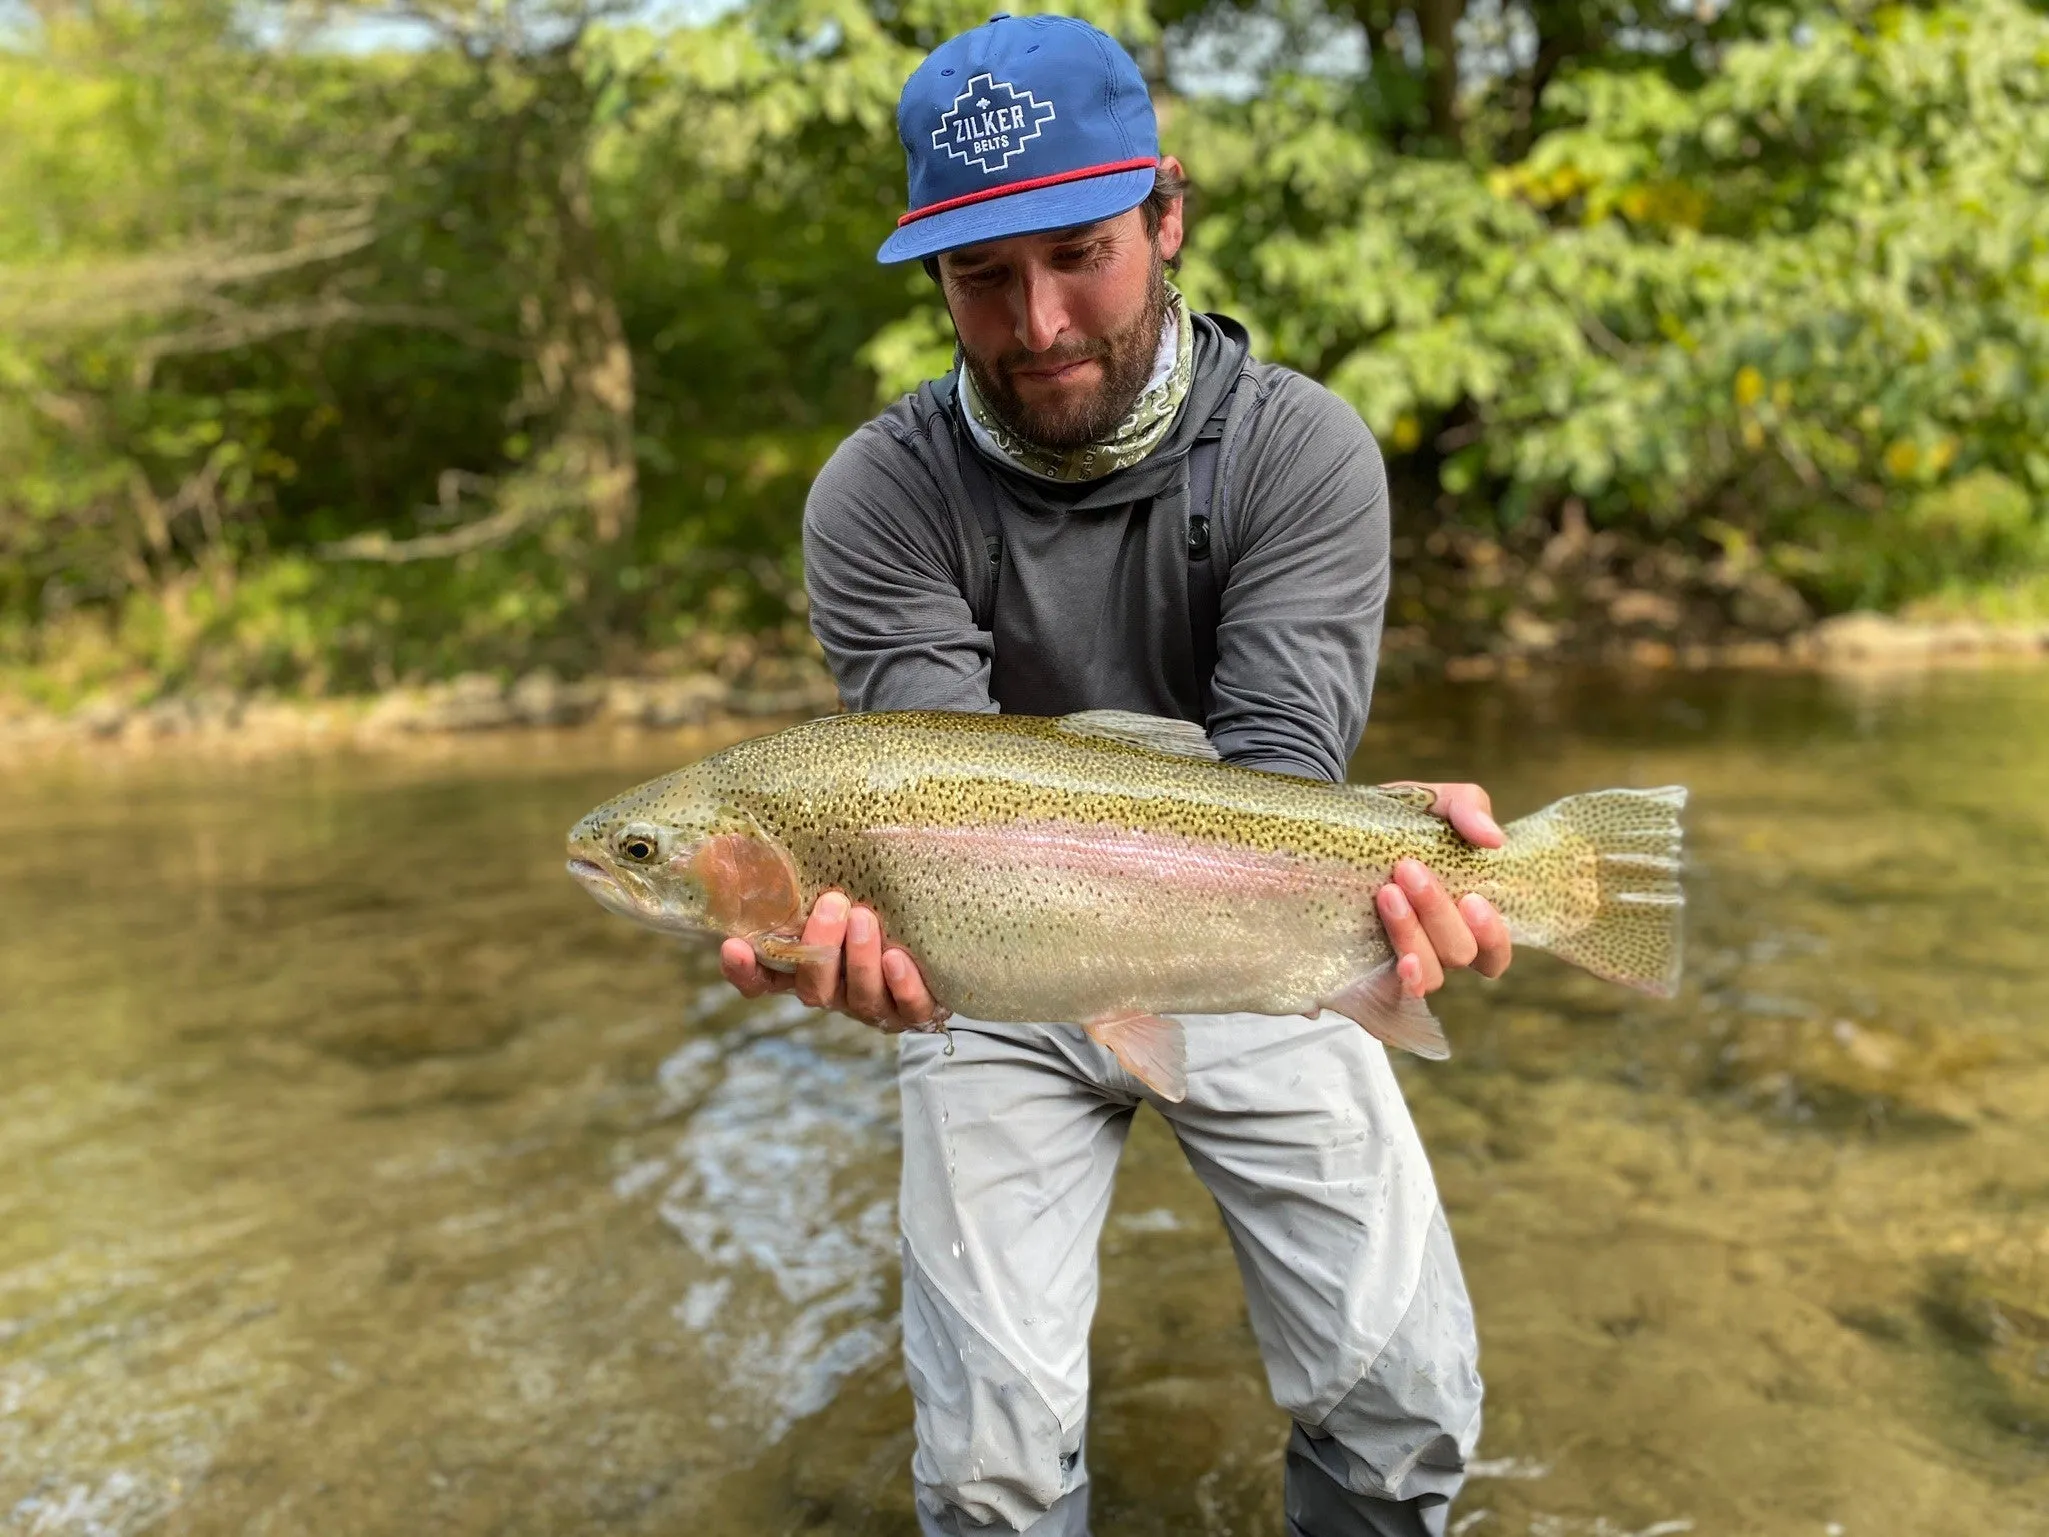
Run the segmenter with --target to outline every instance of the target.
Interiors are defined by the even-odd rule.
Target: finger
[[[1399,958],[1397,970],[1412,996],[1421,997],[1443,985],[1443,972],[1429,939],[1401,887],[1391,883],[1381,887],[1377,895],[1377,907],[1392,946]]]
[[[1505,920],[1487,900],[1476,895],[1467,895],[1457,905],[1477,943],[1477,955],[1471,964],[1473,970],[1488,978],[1499,977],[1512,962],[1513,946]]]
[[[759,964],[751,945],[744,939],[728,938],[722,944],[720,950],[721,971],[727,981],[744,996],[750,998],[759,997],[770,991],[773,974]]]
[[[1478,944],[1466,920],[1433,873],[1413,858],[1397,861],[1394,872],[1395,879],[1418,917],[1440,964],[1449,969],[1463,968],[1471,964],[1478,952]]]
[[[1505,835],[1491,813],[1491,797],[1483,787],[1472,784],[1437,785],[1438,798],[1432,812],[1446,819],[1466,841],[1479,847],[1498,848],[1505,844]]]
[[[889,995],[884,981],[879,926],[872,912],[863,906],[854,906],[848,917],[844,954],[845,972],[845,1012],[864,1022],[873,1024],[885,1021],[891,1010]]]
[[[1424,966],[1419,956],[1412,954],[1402,955],[1397,964],[1397,972],[1407,992],[1412,996],[1420,998],[1425,996],[1429,990],[1424,981]]]
[[[832,953],[830,959],[799,964],[796,974],[795,990],[803,1001],[814,1006],[831,1008],[837,1006],[840,990],[841,971],[840,950],[845,938],[849,906],[847,898],[839,892],[829,891],[818,897],[803,932],[803,943],[829,949]]]
[[[939,1006],[931,994],[920,969],[907,953],[899,948],[891,948],[883,956],[884,971],[897,1015],[906,1023],[915,1026],[928,1024],[939,1015]]]

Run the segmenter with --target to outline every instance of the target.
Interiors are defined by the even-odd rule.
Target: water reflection
[[[687,1128],[665,1156],[636,1163],[613,1183],[623,1199],[661,1184],[658,1212],[706,1273],[690,1282],[674,1312],[706,1352],[708,1379],[725,1383],[729,1395],[712,1419],[773,1443],[797,1421],[825,1407],[846,1375],[881,1362],[895,1344],[892,1277],[896,1248],[893,1159],[899,1142],[892,1063],[865,1031],[846,1021],[815,1022],[791,999],[764,1010],[764,1024],[735,1038],[694,1040],[664,1061],[657,1075],[665,1096],[682,1109]]]
[[[711,959],[607,918],[558,873],[561,827],[631,779],[674,765],[674,747],[579,743],[431,762],[339,758],[247,766],[171,762],[11,772],[0,810],[0,1529],[18,1531],[903,1532],[909,1413],[894,1350],[896,1126],[889,1043],[785,1004],[741,1005],[716,982]],[[1380,704],[1359,775],[1483,778],[1509,813],[1593,783],[1691,784],[1690,979],[1675,1004],[1637,998],[1532,957],[1501,987],[1457,986],[1443,1008],[1456,1057],[1400,1068],[1446,1195],[1480,1310],[1491,1400],[1483,1464],[1459,1517],[1472,1535],[1676,1532],[2049,1533],[2049,730],[2049,673],[1839,684],[1796,678],[1555,681],[1388,696]],[[1102,1531],[1137,1535],[1276,1531],[1279,1440],[1221,1226],[1156,1117],[1138,1121],[1106,1234],[1091,1451]]]

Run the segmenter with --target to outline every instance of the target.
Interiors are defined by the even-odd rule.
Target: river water
[[[729,997],[710,960],[603,914],[561,874],[561,834],[588,806],[704,745],[561,738],[406,757],[337,755],[239,765],[191,758],[5,768],[0,789],[0,1531],[34,1533],[904,1533],[910,1409],[895,1355],[891,1048],[856,1025]],[[1531,955],[1497,986],[1455,978],[1441,1007],[1457,1056],[1400,1068],[1450,1210],[1481,1320],[1490,1419],[1455,1531],[1473,1535],[2049,1533],[2049,669],[1856,679],[1700,675],[1453,686],[1383,698],[1356,774],[1481,779],[1510,814],[1579,787],[1690,784],[1689,980],[1670,1004],[1625,994]],[[1283,1419],[1269,1406],[1223,1229],[1156,1116],[1140,1115],[1106,1234],[1090,1456],[1102,1534],[1277,1534]]]

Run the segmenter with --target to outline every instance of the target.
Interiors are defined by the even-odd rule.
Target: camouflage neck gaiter
[[[1069,450],[1050,450],[1026,441],[1001,422],[981,398],[965,365],[958,370],[958,390],[973,437],[986,451],[1027,472],[1057,482],[1091,481],[1139,462],[1156,449],[1167,436],[1192,381],[1195,357],[1193,330],[1186,303],[1174,286],[1167,284],[1167,315],[1153,377],[1107,440]]]

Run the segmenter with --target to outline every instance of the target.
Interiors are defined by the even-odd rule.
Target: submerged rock
[[[394,692],[380,699],[364,720],[370,730],[437,731],[463,731],[499,728],[515,724],[518,719],[502,685],[493,675],[469,672],[445,683],[433,684],[421,690]]]
[[[168,695],[155,700],[139,716],[153,734],[160,736],[182,735],[197,732],[234,730],[242,723],[245,701],[231,689],[205,689],[193,693]]]
[[[659,729],[699,724],[726,705],[729,690],[724,682],[710,673],[695,673],[668,679],[614,679],[605,688],[604,709],[606,716],[623,724]]]
[[[1842,614],[1820,622],[1803,640],[1802,651],[1824,663],[1904,663],[1949,656],[2034,653],[2049,650],[2049,626],[1999,626],[1974,621],[1928,622],[1908,621],[1873,612]]]
[[[541,668],[526,674],[512,688],[506,701],[512,713],[520,723],[531,726],[561,726],[577,724],[589,718],[605,699],[605,685],[594,682],[565,683],[551,669]]]
[[[119,700],[104,696],[86,700],[71,713],[70,720],[74,725],[87,734],[95,737],[108,738],[120,735],[133,714],[130,707]]]

